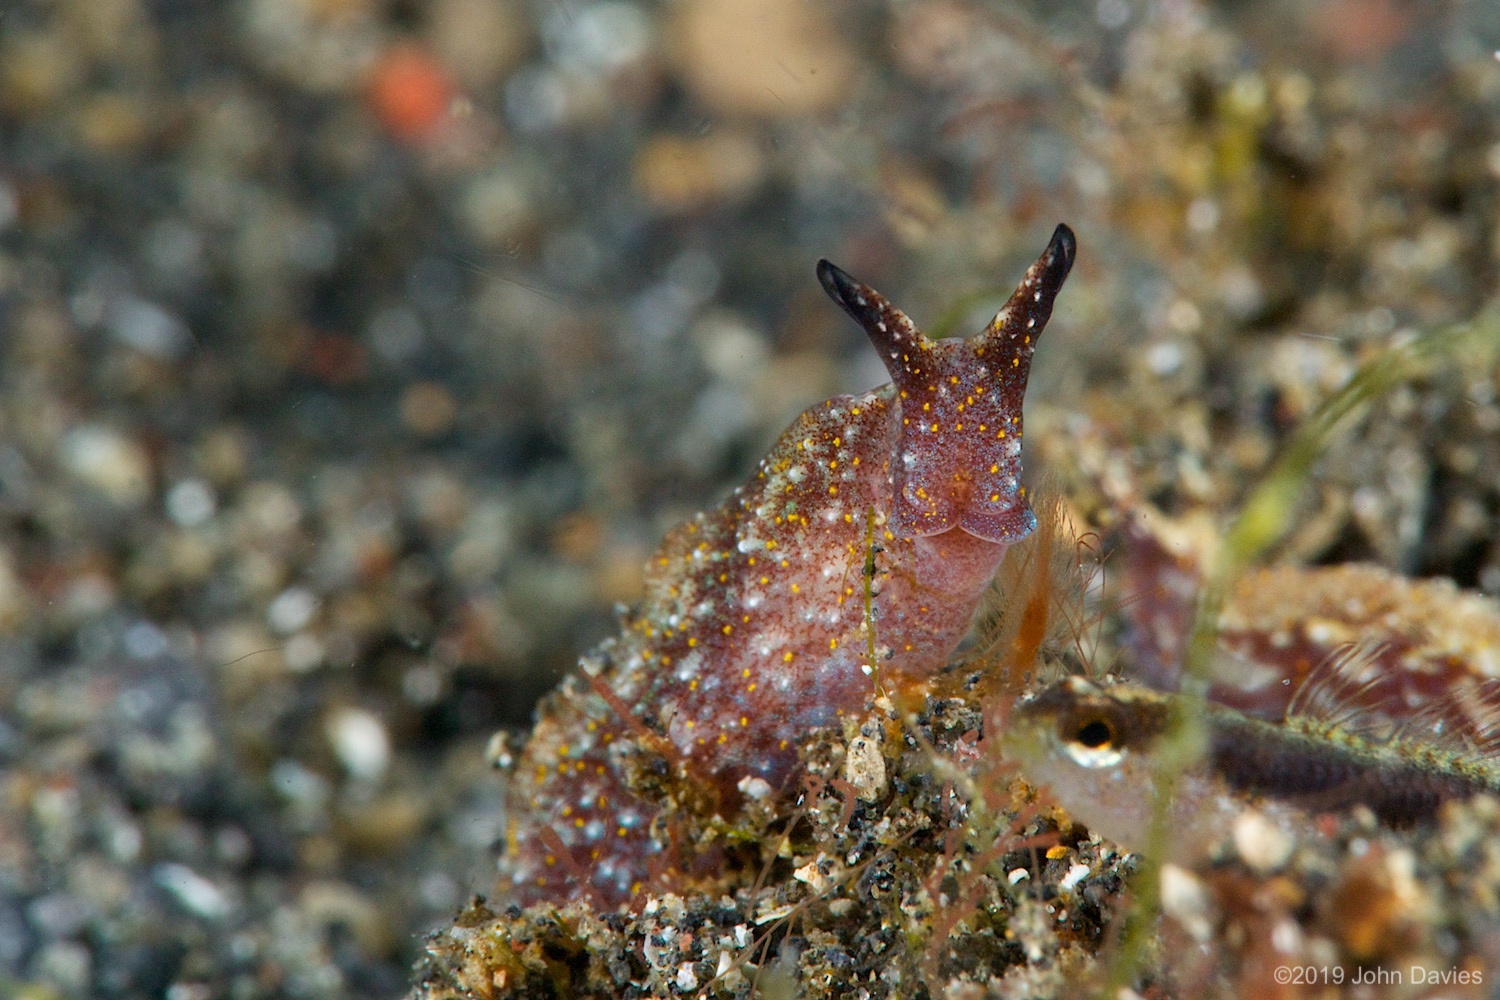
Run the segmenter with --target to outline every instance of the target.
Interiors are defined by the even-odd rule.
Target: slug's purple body
[[[793,783],[798,747],[811,731],[867,706],[876,676],[898,690],[921,684],[941,667],[960,642],[1006,548],[1032,531],[1036,522],[1020,484],[1021,410],[1032,353],[1076,252],[1072,232],[1062,225],[995,320],[973,339],[932,342],[883,297],[824,260],[817,269],[825,290],[868,332],[894,382],[861,395],[836,397],[807,410],[782,436],[751,479],[718,508],[669,532],[648,568],[644,601],[617,636],[583,659],[582,670],[544,703],[513,778],[509,844],[502,866],[514,897],[523,902],[592,898],[608,905],[626,902],[669,866],[681,871],[712,862],[688,845],[673,845],[673,866],[662,863],[665,833],[638,766],[645,749],[721,815],[731,818],[747,799],[776,795]]]

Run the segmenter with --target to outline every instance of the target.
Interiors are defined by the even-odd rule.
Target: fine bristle
[[[985,690],[1015,696],[1036,681],[1045,682],[1063,674],[1080,672],[1097,677],[1108,670],[1098,656],[1100,611],[1091,607],[1100,588],[1104,560],[1095,535],[1077,531],[1066,501],[1053,483],[1044,483],[1032,499],[1038,518],[1038,530],[1011,548],[976,619],[974,651],[968,661],[975,667]]]

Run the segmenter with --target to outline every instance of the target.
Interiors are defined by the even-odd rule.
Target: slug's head
[[[866,330],[890,373],[899,398],[901,426],[896,453],[890,456],[895,499],[892,514],[893,530],[904,537],[930,536],[958,528],[987,541],[1006,544],[1027,536],[1037,524],[1020,483],[1022,407],[1034,346],[1051,313],[1053,302],[1076,257],[1073,231],[1059,224],[1049,244],[993,321],[973,338],[932,341],[884,297],[825,260],[818,263],[818,276],[827,293]]]

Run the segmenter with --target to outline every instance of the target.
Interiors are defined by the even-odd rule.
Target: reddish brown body
[[[590,897],[609,905],[624,902],[649,883],[664,832],[653,827],[659,808],[645,791],[654,758],[717,812],[729,818],[750,798],[778,795],[796,774],[798,745],[816,728],[863,708],[874,694],[874,677],[901,689],[922,682],[943,666],[963,636],[1007,546],[1032,532],[1036,522],[1020,485],[1021,409],[1032,352],[1075,254],[1072,232],[1062,225],[990,327],[968,340],[929,341],[887,300],[825,261],[817,269],[826,290],[868,333],[895,381],[863,395],[835,397],[808,410],[784,433],[751,480],[724,503],[669,532],[649,566],[644,601],[616,638],[602,644],[541,708],[534,733],[521,755],[510,798],[510,843],[502,869],[522,902]],[[688,850],[677,864],[711,863]]]

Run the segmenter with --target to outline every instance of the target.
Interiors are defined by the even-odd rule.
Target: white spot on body
[[[769,796],[773,790],[771,785],[764,779],[747,775],[738,782],[737,787],[747,798],[757,801],[763,800]]]

